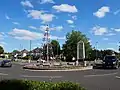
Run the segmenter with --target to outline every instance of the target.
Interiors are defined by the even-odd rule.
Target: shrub
[[[59,82],[55,83],[49,82],[41,82],[29,80],[3,80],[1,81],[0,82],[0,89],[3,90],[86,90],[84,88],[80,87],[80,85],[75,83],[69,82]]]

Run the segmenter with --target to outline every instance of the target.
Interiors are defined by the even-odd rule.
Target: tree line
[[[86,37],[86,35],[79,31],[72,30],[72,32],[67,33],[66,36],[66,40],[64,44],[62,46],[62,50],[60,47],[60,43],[56,40],[52,40],[49,46],[50,47],[52,48],[49,48],[49,55],[52,54],[54,56],[62,54],[66,57],[66,61],[72,61],[73,56],[74,57],[77,58],[77,44],[79,41],[83,41],[85,45],[85,50],[86,60],[93,60],[97,58],[104,59],[102,58],[106,55],[110,55],[114,52],[119,58],[119,53],[116,52],[112,50],[98,50],[94,48],[92,48],[92,46],[90,42],[89,43],[89,38]],[[47,49],[47,48],[46,44],[43,48],[43,55],[46,55]],[[0,46],[0,54],[4,53],[4,51],[3,47]]]

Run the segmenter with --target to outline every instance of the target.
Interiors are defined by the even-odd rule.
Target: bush
[[[3,90],[86,90],[84,88],[80,87],[80,85],[75,83],[69,82],[59,82],[55,83],[49,82],[42,82],[27,80],[3,80],[1,81],[0,82],[0,89]]]

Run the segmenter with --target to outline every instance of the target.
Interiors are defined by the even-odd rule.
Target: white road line
[[[1,76],[6,75],[7,75],[9,74],[0,73]]]
[[[34,76],[24,75],[20,75],[23,77],[29,77],[33,78],[31,77],[40,78],[62,78],[62,76]]]
[[[120,79],[120,76],[116,76],[116,78]]]
[[[107,74],[102,74],[96,75],[98,74],[94,75],[86,75],[83,77],[91,77],[104,76],[108,76],[118,74],[116,73],[111,73]]]

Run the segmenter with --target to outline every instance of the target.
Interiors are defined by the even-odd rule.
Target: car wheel
[[[96,69],[96,66],[93,66],[93,69]]]
[[[1,67],[4,67],[4,64],[1,64]]]
[[[12,67],[12,64],[9,66]]]
[[[120,67],[117,65],[116,64],[115,69],[118,69]]]

